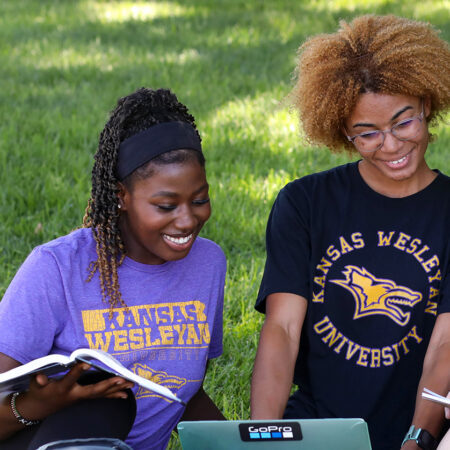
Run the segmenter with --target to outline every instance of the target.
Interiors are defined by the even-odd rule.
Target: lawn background
[[[202,235],[219,243],[227,254],[228,268],[224,316],[224,355],[211,365],[205,385],[207,390],[229,419],[248,419],[250,376],[262,317],[253,308],[264,262],[264,229],[271,205],[279,189],[292,179],[346,162],[347,156],[330,154],[326,149],[308,147],[301,139],[296,118],[281,102],[290,90],[296,50],[308,35],[335,30],[339,21],[367,13],[392,13],[430,22],[442,31],[442,37],[450,41],[450,0],[348,0],[267,1],[259,0],[140,2],[1,0],[0,9],[0,297],[5,290],[18,267],[33,247],[70,231],[80,225],[89,193],[90,173],[99,133],[117,99],[141,86],[171,88],[193,113],[203,138],[213,210],[212,216]],[[439,138],[430,148],[428,162],[450,175],[448,151],[450,140],[449,126],[435,128]],[[178,448],[175,438],[170,447]]]

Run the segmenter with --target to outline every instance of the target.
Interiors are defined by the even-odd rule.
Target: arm
[[[202,385],[195,395],[191,399],[188,403],[184,413],[180,420],[181,421],[211,420],[227,420],[222,413],[218,408],[213,401],[204,390]]]
[[[203,389],[203,382],[202,384],[197,392],[188,403],[182,416],[179,422],[186,421],[211,420],[227,420],[213,401]],[[177,426],[174,430],[178,434]],[[207,367],[209,362],[208,360]]]
[[[10,403],[10,396],[2,393],[0,396],[0,441],[8,437],[20,429],[24,428],[24,425],[20,424],[14,416],[11,410]],[[16,367],[20,365],[20,363],[13,359],[7,356],[0,352],[0,373],[7,371]]]
[[[203,382],[196,394],[190,399],[180,420],[181,421],[211,420],[227,420],[214,402],[203,389]],[[209,366],[210,360],[208,360],[206,365],[204,379],[206,375]]]
[[[81,363],[75,365],[61,380],[49,380],[44,374],[39,374],[31,380],[29,389],[18,396],[16,400],[16,408],[22,416],[29,420],[41,420],[53,413],[82,399],[103,397],[110,398],[122,398],[127,395],[124,390],[133,386],[133,384],[119,377],[113,377],[94,384],[82,386],[76,383],[80,376],[89,368],[89,364]],[[0,395],[0,442],[26,427],[15,418],[10,405],[10,395]],[[20,363],[4,354],[0,353],[0,373],[4,372],[20,365]]]
[[[292,385],[295,365],[298,353],[301,332],[307,308],[307,302],[305,298],[294,294],[286,293],[276,293],[268,296],[266,300],[266,317],[262,327],[253,372],[251,388],[251,418],[256,420],[267,419],[278,419],[282,418]]]
[[[435,437],[438,437],[444,421],[444,408],[435,403],[422,398],[421,396],[424,386],[442,395],[446,395],[450,388],[449,376],[450,368],[450,313],[444,313],[439,315],[436,321],[426,354],[422,374],[417,393],[415,411],[412,423],[417,428],[425,429]],[[402,446],[402,450],[417,450],[419,448],[414,441],[410,440]]]

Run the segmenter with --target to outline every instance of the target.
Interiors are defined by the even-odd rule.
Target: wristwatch
[[[403,446],[407,440],[414,440],[421,449],[426,450],[435,450],[438,444],[437,440],[425,429],[417,428],[412,424],[403,440],[402,445]]]

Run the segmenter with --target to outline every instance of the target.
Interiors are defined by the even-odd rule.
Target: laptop
[[[311,419],[289,420],[255,421],[185,421],[178,424],[178,432],[183,450],[279,450],[371,450],[371,446],[367,424],[364,419]]]

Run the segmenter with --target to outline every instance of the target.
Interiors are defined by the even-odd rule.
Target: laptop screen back
[[[362,419],[302,419],[300,420],[247,421],[210,421],[180,422],[177,426],[183,450],[271,450],[275,449],[286,450],[296,449],[303,450],[371,450],[370,441],[366,422]]]

